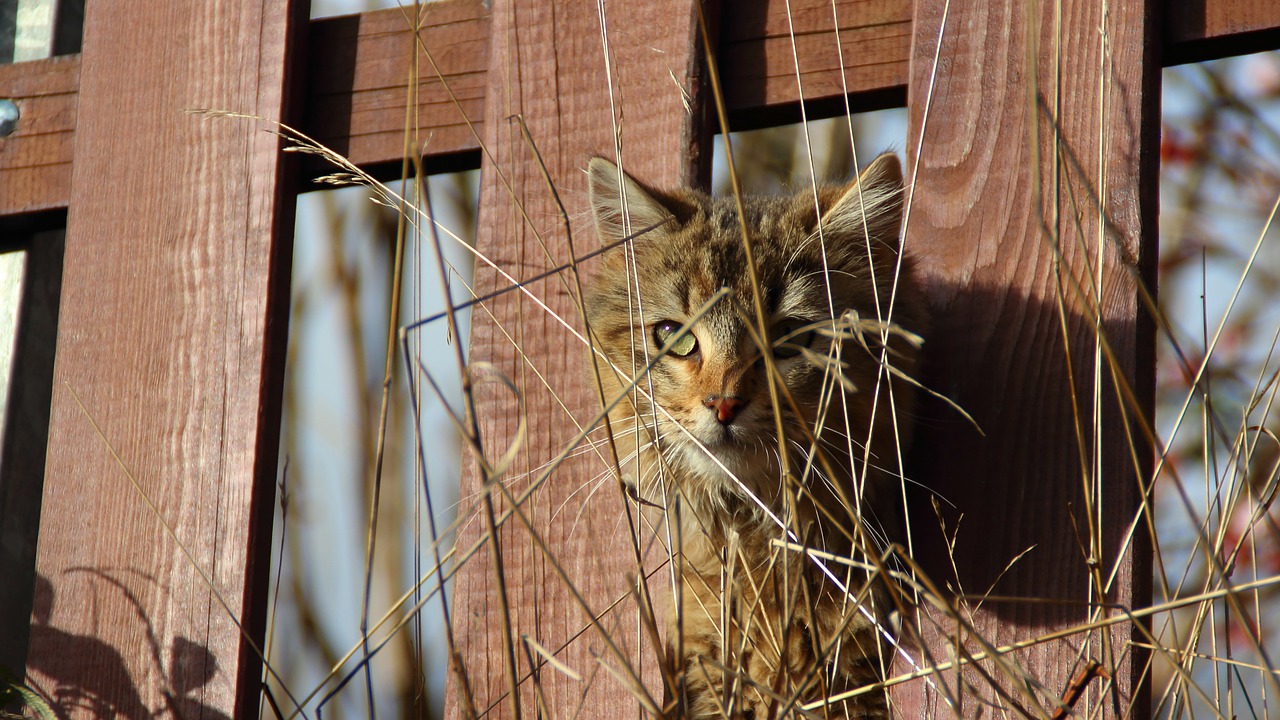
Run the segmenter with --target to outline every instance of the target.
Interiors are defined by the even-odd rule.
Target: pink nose
[[[736,416],[747,403],[746,399],[735,396],[723,396],[713,395],[707,397],[704,402],[705,407],[715,410],[718,421],[725,426],[732,423]]]

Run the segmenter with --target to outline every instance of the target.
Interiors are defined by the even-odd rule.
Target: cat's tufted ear
[[[879,156],[855,178],[837,191],[838,199],[822,215],[823,230],[825,235],[863,239],[867,236],[876,244],[884,244],[896,249],[899,245],[899,233],[901,229],[903,206],[903,177],[900,159],[890,151]]]
[[[590,203],[597,231],[602,242],[611,243],[654,226],[661,226],[668,230],[677,222],[675,214],[659,200],[660,194],[645,187],[620,170],[614,163],[601,157],[593,157],[588,163],[589,191]],[[629,218],[629,228],[624,221],[624,217]]]

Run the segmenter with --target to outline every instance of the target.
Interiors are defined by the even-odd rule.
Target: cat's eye
[[[803,348],[809,347],[814,340],[815,332],[811,327],[812,323],[799,319],[789,318],[781,321],[774,326],[772,333],[774,344],[773,353],[776,358],[784,359],[794,357],[800,354]]]
[[[653,335],[656,345],[660,348],[665,347],[671,342],[669,353],[683,358],[690,355],[697,349],[697,340],[691,332],[686,332],[678,336],[683,324],[665,319],[654,326]]]

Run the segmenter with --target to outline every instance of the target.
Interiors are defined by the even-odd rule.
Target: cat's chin
[[[754,491],[761,480],[778,474],[771,455],[761,455],[758,445],[743,443],[728,432],[711,440],[702,439],[703,447],[690,444],[684,451],[686,466],[704,479],[733,486],[745,486]]]

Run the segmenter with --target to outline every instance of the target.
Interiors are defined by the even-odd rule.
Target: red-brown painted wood
[[[404,149],[408,71],[415,57],[413,26],[417,23],[419,41],[435,61],[443,83],[421,49],[418,53],[417,114],[413,117],[418,145],[435,160],[427,169],[436,170],[436,164],[459,154],[473,154],[479,149],[476,133],[483,132],[485,75],[490,39],[489,9],[484,3],[473,0],[449,0],[421,5],[421,20],[415,20],[412,6],[313,21],[310,35],[306,110],[301,129],[363,167],[390,166],[398,177]],[[323,173],[331,170],[317,162],[313,170]],[[467,119],[475,126],[475,133],[467,126]]]
[[[52,409],[37,560],[37,589],[28,663],[29,683],[53,699],[61,717],[245,716],[256,711],[259,665],[231,614],[244,621],[248,637],[261,644],[277,451],[293,206],[277,138],[261,122],[191,115],[188,109],[215,108],[285,120],[291,39],[306,4],[277,0],[218,3],[159,1],[88,5],[82,56]],[[157,508],[156,516],[113,458],[110,445]]]
[[[900,105],[906,88],[911,31],[911,3],[905,0],[775,0],[748,4],[730,4],[725,7],[718,54],[727,104],[734,113],[735,125],[750,127],[779,121],[799,122],[794,109],[802,97],[808,102],[822,106],[823,114],[844,114],[843,93],[854,93],[853,112],[859,112],[861,97]]]
[[[606,4],[608,49],[602,45],[599,6],[588,0],[568,2],[500,0],[494,4],[492,46],[486,93],[485,142],[493,157],[483,165],[478,250],[517,280],[569,261],[569,245],[553,197],[515,117],[522,116],[569,213],[578,254],[598,246],[586,207],[586,162],[593,153],[615,158],[615,132],[626,169],[662,186],[695,181],[705,142],[698,113],[686,112],[684,92],[693,108],[700,107],[700,45],[695,40],[695,5],[688,0]],[[521,638],[525,634],[552,652],[574,639],[557,658],[583,678],[575,681],[547,666],[539,667],[542,694],[553,715],[634,717],[638,701],[600,663],[616,669],[633,664],[661,703],[653,647],[637,638],[637,604],[629,595],[639,572],[633,559],[621,491],[616,480],[595,478],[607,468],[592,454],[566,463],[521,506],[554,556],[627,657],[625,662],[609,653],[600,634],[516,517],[508,518],[498,532],[520,676],[530,672]],[[521,452],[504,480],[514,494],[529,488],[530,475],[557,454],[598,411],[599,402],[588,381],[587,348],[523,293],[509,293],[474,311],[470,362],[489,362],[521,387],[523,409],[495,382],[477,386],[478,415],[486,456],[494,462],[514,439],[522,410],[530,423]],[[454,590],[454,622],[478,712],[494,707],[491,717],[510,717],[502,616],[490,544],[459,572]],[[479,474],[473,463],[462,484],[460,512],[464,523],[459,546],[466,548],[486,533]],[[559,277],[532,283],[528,288],[574,328],[583,328],[576,306]],[[510,286],[510,282],[478,262],[475,285],[481,294]],[[534,717],[535,682],[523,682],[519,695],[526,717]],[[451,677],[450,717],[461,717],[462,696]],[[496,495],[497,513],[510,506]],[[548,258],[534,233],[547,243]],[[534,370],[549,380],[545,387]]]
[[[1154,378],[1153,325],[1139,305],[1139,281],[1151,282],[1155,263],[1159,78],[1157,26],[1150,22],[1151,3],[1078,2],[1058,7],[1053,3],[916,0],[910,97],[910,162],[918,162],[905,242],[928,289],[935,320],[927,344],[928,381],[973,415],[985,437],[941,404],[925,408],[915,478],[937,491],[949,534],[956,531],[954,569],[933,509],[924,497],[913,510],[916,558],[941,589],[979,596],[989,593],[1014,599],[958,602],[977,632],[997,648],[1087,622],[1090,599],[1135,609],[1150,601],[1151,555],[1141,525],[1133,543],[1125,546],[1124,532],[1140,507],[1139,475],[1150,472],[1150,451],[1135,425],[1136,473],[1111,371],[1132,389],[1139,405],[1125,412],[1150,420]],[[963,697],[963,717],[976,714],[976,694],[1018,716],[1051,715],[1077,669],[1090,657],[1118,670],[1113,682],[1096,681],[1074,709],[1086,717],[1145,716],[1137,683],[1143,669],[1128,641],[1141,636],[1126,622],[1109,631],[1110,649],[1099,643],[1102,631],[1044,643],[1012,655],[1042,689],[1027,693],[989,660],[980,665],[995,683],[968,667],[960,690],[955,670],[898,688],[897,699],[925,717],[952,717],[941,688]],[[1093,446],[1094,320],[1097,313],[1115,362],[1102,361],[1100,443]],[[934,659],[950,661],[951,621],[930,610],[923,622]],[[1104,593],[1090,584],[1090,555],[1104,584],[1117,565],[1116,580]],[[1091,269],[1101,257],[1100,292],[1089,295]],[[964,652],[977,653],[983,645],[962,632]],[[1086,505],[1098,509],[1091,532]]]
[[[66,208],[71,175],[80,69],[80,56],[67,56],[25,63],[0,65],[0,98],[12,99],[18,106],[21,116],[15,133],[0,139],[0,216]]]
[[[791,0],[791,25],[787,24],[788,0],[765,0],[757,4],[737,4],[725,14],[719,52],[726,98],[737,128],[796,121],[801,86],[805,100],[815,108],[810,117],[842,113],[844,88],[854,94],[853,111],[901,102],[907,86],[912,4],[904,0],[836,1]],[[400,8],[313,21],[303,130],[362,165],[383,174],[398,173],[402,150],[411,21]],[[25,117],[39,124],[0,141],[0,215],[66,208],[74,130],[78,57],[71,56],[0,67],[0,97],[19,98]],[[454,103],[425,59],[420,61],[418,129],[433,171],[475,166],[479,145],[463,118],[482,124],[489,45],[489,8],[480,0],[448,0],[424,6],[422,37],[459,104]],[[1167,65],[1280,47],[1280,6],[1270,0],[1201,0],[1187,3],[1170,1],[1166,8],[1163,60]],[[845,73],[840,72],[836,38],[837,19]],[[319,161],[307,164],[310,174],[329,172]],[[798,84],[795,67],[797,57],[801,70]]]

